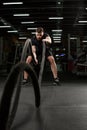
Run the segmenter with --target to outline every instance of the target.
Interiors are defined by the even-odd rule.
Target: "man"
[[[34,59],[37,65],[38,63],[38,57],[42,55],[42,46],[43,42],[44,42],[49,45],[45,45],[49,47],[46,47],[46,58],[50,63],[51,68],[54,79],[54,83],[57,84],[59,84],[59,80],[57,72],[57,68],[54,57],[53,57],[51,48],[50,47],[51,42],[52,44],[51,36],[50,38],[49,34],[45,33],[43,28],[41,27],[39,27],[36,29],[36,33],[34,37],[32,39],[31,37],[32,47],[32,51]],[[30,64],[33,58],[31,57],[33,56],[28,56],[26,60],[26,63]],[[28,75],[25,71],[24,73],[24,82],[26,82],[28,78]]]

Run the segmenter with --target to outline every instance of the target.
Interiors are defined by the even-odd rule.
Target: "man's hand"
[[[47,39],[42,39],[43,42],[47,42]]]
[[[38,64],[38,61],[35,57],[34,61],[35,59],[36,64]]]
[[[44,39],[42,39],[42,41],[48,43],[46,44],[51,44],[52,42],[50,37],[48,36]]]

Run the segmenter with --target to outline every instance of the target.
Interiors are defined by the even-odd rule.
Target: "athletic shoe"
[[[56,85],[60,85],[59,78],[54,78],[54,80],[53,84]]]
[[[28,80],[27,79],[23,79],[22,83],[23,85],[28,83]]]

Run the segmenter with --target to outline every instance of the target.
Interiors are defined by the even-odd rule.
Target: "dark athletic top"
[[[50,35],[46,33],[44,33],[43,38],[42,36],[41,40],[37,40],[36,36],[35,36],[31,38],[32,46],[33,44],[36,48],[36,54],[37,56],[41,56],[42,54],[42,44],[43,44],[42,40],[46,38],[46,37]],[[48,46],[50,47],[46,46],[46,55],[47,57],[51,55],[52,55],[52,50],[51,52],[50,46]]]

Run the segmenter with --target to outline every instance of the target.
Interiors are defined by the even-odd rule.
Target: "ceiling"
[[[87,7],[87,3],[86,0],[30,0],[14,0],[14,2],[23,2],[23,4],[21,5],[3,5],[4,2],[8,2],[11,0],[1,0],[0,3],[0,26],[5,25],[9,25],[12,27],[8,28],[0,28],[0,33],[1,35],[5,35],[9,33],[7,31],[17,30],[18,31],[17,33],[13,33],[13,35],[21,36],[25,37],[24,36],[28,37],[32,35],[30,34],[36,30],[29,30],[26,28],[36,28],[40,26],[44,27],[45,31],[47,31],[52,37],[53,35],[52,29],[53,30],[58,29],[63,30],[59,33],[61,33],[61,39],[63,42],[64,38],[66,38],[68,34],[77,36],[78,35],[83,39],[87,34],[87,24],[84,25],[80,23],[79,25],[78,20],[87,20],[87,11],[85,8]],[[26,13],[30,15],[28,16],[14,17],[13,14],[21,14],[19,13],[25,14]],[[49,17],[61,17],[64,19],[49,19]],[[33,21],[35,23],[23,24],[20,22],[29,22]],[[8,34],[11,35],[11,33]]]

